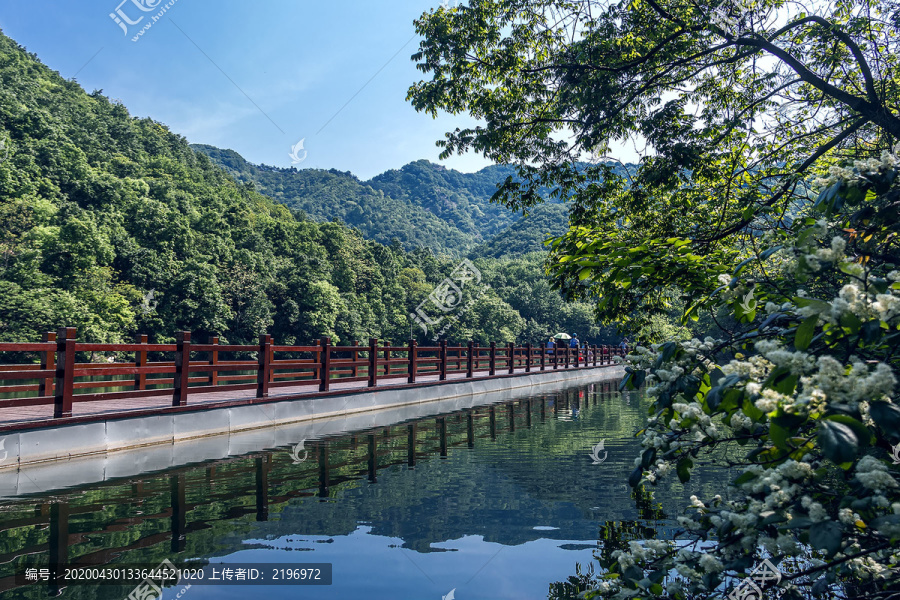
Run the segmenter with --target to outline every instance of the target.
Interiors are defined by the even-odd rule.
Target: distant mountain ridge
[[[363,181],[350,173],[336,170],[283,168],[252,164],[236,152],[201,144],[193,144],[194,150],[205,154],[240,181],[253,183],[259,191],[277,201],[318,221],[328,221],[336,218],[360,230],[365,237],[388,245],[396,238],[405,248],[426,247],[440,254],[487,256],[495,257],[517,255],[544,249],[543,241],[547,233],[558,235],[566,230],[567,212],[558,200],[547,201],[552,207],[539,207],[532,218],[523,219],[521,215],[490,201],[500,182],[516,174],[515,166],[494,164],[474,173],[462,173],[422,159]]]

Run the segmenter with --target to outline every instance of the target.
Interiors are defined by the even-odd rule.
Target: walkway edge
[[[21,470],[44,463],[96,456],[160,445],[174,445],[178,442],[357,414],[398,407],[495,392],[534,388],[589,379],[594,380],[608,379],[617,376],[621,369],[614,366],[595,367],[516,374],[497,378],[477,378],[454,381],[391,386],[320,394],[292,399],[273,397],[263,402],[238,402],[200,408],[178,407],[162,413],[107,416],[99,415],[86,422],[82,419],[64,423],[34,424],[1,434],[0,473]]]

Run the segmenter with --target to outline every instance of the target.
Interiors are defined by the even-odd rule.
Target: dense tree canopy
[[[473,0],[468,6],[428,12],[417,23],[425,39],[416,58],[432,79],[413,85],[409,95],[417,109],[467,112],[485,121],[481,127],[449,133],[443,143],[446,153],[472,149],[520,164],[521,182],[510,179],[495,198],[517,208],[540,202],[537,185],[574,199],[569,232],[555,240],[549,264],[556,285],[574,296],[593,297],[602,318],[645,322],[680,305],[686,318],[708,318],[720,326],[716,336],[641,346],[628,356],[623,388],[646,387],[654,402],[630,484],[649,487],[675,475],[686,483],[694,470],[717,464],[733,468],[736,477],[714,497],[694,498],[679,519],[681,541],[643,539],[601,556],[599,573],[570,580],[585,597],[652,598],[896,598],[900,592],[900,481],[900,417],[896,396],[900,323],[900,170],[900,87],[900,6],[894,3],[684,2],[680,0],[577,1],[547,0]],[[637,172],[617,178],[604,163],[584,172],[574,161],[630,137],[647,145]],[[764,582],[748,576],[764,557],[782,570]]]
[[[362,184],[351,175],[320,171],[308,174],[270,172],[262,187],[278,199],[293,186],[315,188],[306,198],[313,220],[257,192],[253,178],[239,181],[157,121],[132,117],[124,107],[98,92],[87,94],[74,82],[65,80],[0,33],[0,259],[0,341],[33,341],[44,331],[75,325],[82,340],[126,342],[136,333],[150,334],[152,341],[170,340],[177,330],[191,330],[201,340],[213,334],[233,343],[252,343],[260,333],[271,333],[279,343],[308,343],[326,334],[338,344],[375,337],[399,342],[413,335],[424,343],[424,333],[410,321],[410,313],[452,271],[458,259],[433,252],[457,243],[457,252],[475,243],[473,232],[442,238],[456,212],[443,220],[425,208],[416,213],[421,220],[407,219],[412,200],[396,201],[371,187],[360,197]],[[452,341],[527,341],[521,336],[533,334],[535,343],[559,327],[578,328],[586,342],[615,341],[586,336],[600,334],[584,304],[564,306],[557,295],[541,300],[557,307],[537,316],[515,295],[522,290],[501,284],[485,289],[476,306],[442,335]],[[505,210],[487,203],[489,175],[466,176],[439,171],[425,161],[401,172],[385,174],[380,185],[423,196],[434,178],[456,187],[455,201],[469,200],[495,216],[496,231],[513,219]],[[379,222],[368,229],[388,241],[409,232],[406,249],[399,241],[384,245],[366,238],[362,230],[331,219],[350,216],[355,198],[361,215]],[[502,262],[478,261],[488,281],[502,280],[510,266]],[[519,283],[544,279],[540,260],[529,260]],[[230,161],[232,174],[246,175],[252,167],[235,154],[217,151]],[[381,203],[364,203],[376,196]]]
[[[597,295],[608,319],[628,313],[645,319],[656,309],[665,309],[670,295],[669,278],[676,274],[682,286],[705,285],[706,275],[723,269],[718,251],[730,258],[732,248],[752,245],[752,234],[771,226],[789,227],[809,193],[805,182],[810,168],[848,156],[878,156],[899,133],[897,7],[891,3],[839,2],[822,8],[819,14],[799,3],[772,2],[752,3],[636,0],[631,2],[539,0],[475,0],[466,6],[425,14],[416,24],[425,38],[415,59],[431,79],[417,83],[408,92],[414,106],[431,114],[469,112],[485,125],[450,132],[441,143],[446,154],[474,149],[499,162],[517,162],[524,180],[509,179],[495,198],[513,207],[529,207],[541,201],[540,187],[574,199],[578,213],[586,217],[557,244],[560,258],[589,243],[592,262],[555,263],[556,283],[574,295]],[[633,177],[617,177],[603,164],[587,170],[576,168],[578,158],[605,153],[611,143],[634,140],[650,149]],[[670,252],[678,239],[691,241],[677,253]]]

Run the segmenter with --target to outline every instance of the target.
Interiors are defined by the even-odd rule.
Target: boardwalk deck
[[[257,345],[220,344],[215,336],[207,343],[194,343],[189,332],[178,332],[175,344],[151,344],[143,334],[130,344],[103,344],[77,341],[75,328],[63,328],[35,343],[0,343],[0,354],[15,362],[0,365],[0,433],[140,416],[163,415],[296,400],[330,398],[386,389],[404,389],[520,376],[542,372],[566,372],[611,366],[621,349],[604,346],[563,347],[549,350],[528,344],[518,347],[512,343],[479,345],[471,341],[463,345],[418,346],[414,339],[401,346],[371,338],[368,345],[333,346],[327,337],[307,346],[275,344],[269,335],[262,335]]]
[[[318,381],[280,388],[263,400],[257,399],[255,390],[238,390],[228,389],[218,392],[207,392],[191,394],[189,404],[184,407],[171,407],[171,397],[162,396],[78,402],[78,416],[61,421],[53,418],[53,404],[0,409],[0,432],[20,429],[24,426],[46,426],[74,422],[81,422],[103,418],[136,416],[147,411],[182,410],[210,409],[249,403],[272,402],[320,397],[325,395],[319,391]],[[367,382],[354,381],[348,382],[332,381],[328,395],[338,395],[355,392],[363,392],[387,388],[406,388],[420,385],[471,381],[489,377],[487,369],[473,372],[474,378],[467,378],[465,373],[448,374],[445,382],[440,382],[438,375],[420,375],[416,384],[409,384],[401,377],[379,380],[374,388],[368,387]],[[515,369],[513,376],[527,373],[525,368]],[[580,367],[596,369],[609,368],[611,364],[603,367]]]

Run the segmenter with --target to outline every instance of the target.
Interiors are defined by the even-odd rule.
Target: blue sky
[[[475,123],[469,117],[445,115],[436,120],[414,110],[405,99],[409,85],[423,77],[410,58],[419,45],[412,21],[430,8],[439,6],[441,0],[416,0],[311,2],[306,0],[178,0],[134,43],[131,38],[171,0],[101,0],[0,0],[0,29],[66,78],[74,78],[89,92],[99,88],[110,98],[119,100],[136,116],[150,116],[193,142],[234,149],[251,162],[290,167],[290,148],[303,137],[307,156],[297,167],[333,168],[351,172],[364,179],[422,158],[469,173],[490,163],[474,153],[440,162],[435,142],[447,131]],[[131,21],[142,20],[124,32],[109,15],[118,9]],[[136,4],[154,8],[143,12]]]

